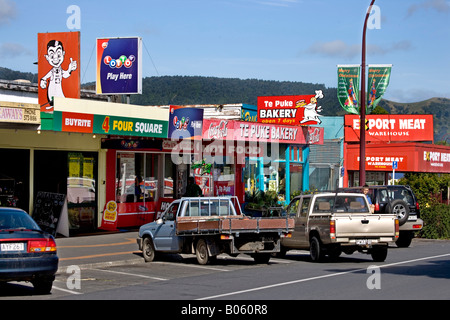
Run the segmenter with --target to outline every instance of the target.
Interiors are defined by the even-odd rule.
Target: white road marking
[[[253,288],[221,294],[200,298],[195,300],[207,300],[211,299],[227,297],[244,293],[259,291],[267,289],[289,285],[299,283],[315,280],[338,276],[345,275],[350,273],[354,273],[367,270],[367,268],[362,268],[354,270],[330,274],[303,279],[299,279],[280,283]],[[421,258],[409,260],[383,265],[377,266],[382,268],[411,263],[414,262],[426,260],[430,260],[443,257],[450,256],[450,253],[440,255]]]
[[[59,290],[65,292],[70,293],[75,295],[79,294],[83,294],[82,292],[70,290],[57,287],[53,285],[52,288],[53,289]]]
[[[132,276],[145,278],[155,280],[163,281],[167,281],[168,279],[156,277],[142,275],[130,273],[117,271],[102,269],[91,269],[91,270],[107,272],[126,275]]]

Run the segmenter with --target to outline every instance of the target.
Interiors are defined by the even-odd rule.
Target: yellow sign
[[[109,201],[106,206],[106,208],[104,212],[104,217],[102,218],[106,221],[115,222],[117,219],[117,203],[114,201]]]

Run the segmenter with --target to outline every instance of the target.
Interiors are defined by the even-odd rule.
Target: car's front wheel
[[[145,262],[150,262],[154,260],[155,256],[155,250],[152,242],[150,238],[149,237],[145,237],[143,240],[143,244],[142,251]]]

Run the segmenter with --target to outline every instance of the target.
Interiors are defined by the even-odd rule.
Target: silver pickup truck
[[[399,226],[397,216],[393,214],[375,214],[371,213],[368,201],[362,193],[320,193],[297,196],[291,201],[287,209],[287,216],[295,219],[295,226],[291,238],[281,238],[281,247],[279,255],[283,256],[288,250],[293,249],[309,250],[312,261],[320,261],[326,255],[332,258],[337,258],[342,253],[351,254],[356,251],[371,254],[374,261],[382,262],[387,258],[388,244],[395,242],[399,235]]]

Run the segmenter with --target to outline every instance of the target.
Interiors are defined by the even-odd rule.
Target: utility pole
[[[360,146],[359,179],[359,183],[361,187],[366,183],[365,160],[365,147],[366,143],[365,134],[366,101],[365,84],[366,78],[365,74],[366,64],[366,36],[367,22],[373,6],[375,0],[372,0],[370,5],[367,11],[364,23],[363,31],[362,44],[362,51],[361,74],[361,87],[360,110]]]

